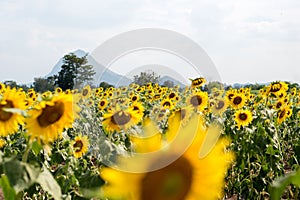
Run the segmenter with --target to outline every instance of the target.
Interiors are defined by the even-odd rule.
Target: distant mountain
[[[132,81],[132,80],[126,77],[116,73],[106,68],[95,60],[92,56],[89,55],[87,56],[88,64],[92,65],[96,73],[94,77],[93,85],[97,86],[102,82],[106,82],[112,85],[118,86],[129,85]],[[61,66],[63,65],[63,58],[61,58],[55,65],[50,73],[45,76],[47,77],[52,76],[56,74],[61,70]],[[82,57],[89,53],[84,51],[80,49],[70,53],[74,53],[77,57]]]
[[[112,85],[117,86],[122,86],[129,85],[132,81],[131,79],[125,76],[123,76],[108,69],[96,61],[92,56],[89,55],[87,56],[88,64],[92,65],[96,73],[92,82],[93,85],[97,86],[102,82],[106,82]],[[179,81],[174,78],[164,75],[166,76],[162,76],[159,80],[159,84],[161,85],[166,81],[171,81],[175,84],[173,85],[178,85],[183,88],[186,85]],[[55,65],[50,73],[45,76],[46,77],[52,76],[58,74],[61,69],[61,67],[63,64],[63,58],[61,58]],[[74,53],[77,57],[82,57],[89,53],[79,49],[70,53]]]
[[[162,85],[163,85],[165,81],[170,81],[174,83],[174,87],[176,85],[178,85],[182,88],[183,88],[187,85],[185,84],[184,84],[181,82],[177,80],[176,80],[173,78],[169,76],[164,76],[159,79],[159,84]]]
[[[63,58],[60,58],[58,62],[55,65],[50,73],[45,76],[47,77],[52,76],[58,74],[58,73],[61,69],[61,67],[63,64]],[[87,53],[82,50],[78,49],[80,50],[77,50],[73,52],[71,53],[73,53],[78,57],[82,57],[86,55]]]

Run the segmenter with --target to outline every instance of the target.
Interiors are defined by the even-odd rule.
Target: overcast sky
[[[34,77],[39,77],[48,74],[59,59],[64,55],[79,48],[90,53],[103,42],[120,33],[140,28],[165,28],[185,35],[199,44],[206,52],[214,63],[223,81],[227,83],[267,82],[277,80],[285,80],[300,83],[300,0],[251,0],[247,1],[237,0],[203,0],[159,0],[155,1],[145,0],[129,0],[111,1],[93,0],[85,1],[63,0],[0,0],[0,81],[9,80],[14,80],[20,83],[32,82]]]

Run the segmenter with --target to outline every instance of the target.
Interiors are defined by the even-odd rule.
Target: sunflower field
[[[24,91],[20,88],[12,88],[0,83],[0,199],[90,199],[155,200],[258,199],[300,199],[300,172],[299,168],[300,156],[300,89],[286,82],[276,81],[262,87],[259,91],[248,88],[231,89],[213,88],[208,92],[204,90],[205,78],[192,79],[191,85],[184,88],[177,86],[170,88],[151,83],[144,85],[132,84],[126,87],[92,88],[88,85],[81,89],[63,91],[59,88],[41,94],[31,89]]]

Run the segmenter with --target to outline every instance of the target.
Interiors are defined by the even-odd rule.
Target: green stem
[[[22,157],[22,162],[27,162],[28,156],[32,146],[32,142],[29,141],[24,152],[24,153]]]

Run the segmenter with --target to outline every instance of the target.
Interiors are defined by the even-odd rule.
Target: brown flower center
[[[244,122],[246,120],[248,116],[246,115],[248,114],[242,113],[239,114],[239,119],[243,120]]]
[[[63,116],[65,108],[64,105],[64,103],[60,102],[54,102],[56,103],[52,106],[47,105],[43,110],[41,114],[38,116],[37,120],[40,126],[42,127],[46,127],[55,123],[56,122]]]
[[[82,91],[82,95],[85,96],[87,95],[89,91],[87,90],[89,89],[85,89]]]
[[[5,108],[14,108],[13,102],[8,100],[7,100],[5,105],[0,105],[0,121],[4,121],[3,122],[7,121],[12,117],[13,113],[7,112],[2,109]]]
[[[141,182],[141,199],[146,200],[181,200],[186,199],[189,191],[190,191],[193,180],[193,168],[190,162],[184,157],[180,157],[180,158],[168,166],[158,170],[151,172],[147,173]]]
[[[276,105],[276,108],[279,109],[282,105],[281,101],[280,103],[279,101]]]
[[[239,96],[237,96],[233,98],[233,104],[238,105],[242,102],[242,98]]]
[[[225,105],[224,101],[220,100],[221,101],[218,101],[217,105],[214,107],[218,110],[222,109]]]
[[[171,105],[172,104],[168,101],[167,101],[163,103],[163,107],[170,107]]]
[[[230,100],[233,98],[234,94],[229,94],[228,97],[229,101]]]
[[[100,104],[101,108],[102,107],[105,105],[105,101],[101,101]]]
[[[133,110],[135,111],[139,111],[140,110],[138,106],[133,106]]]
[[[280,110],[279,116],[279,120],[280,119],[284,118],[286,111],[284,108],[281,112]]]
[[[83,146],[83,142],[81,140],[77,140],[74,144],[73,147],[75,150],[75,152],[80,152],[82,150]]]
[[[272,93],[278,92],[281,88],[281,84],[279,83],[275,83],[277,84],[273,84],[271,87],[270,92],[274,92]]]
[[[200,104],[201,106],[202,100],[201,96],[197,95],[193,96],[190,100],[190,103],[195,107],[199,106]]]
[[[175,97],[175,93],[171,93],[169,96],[170,100],[171,99]]]
[[[132,101],[136,101],[137,100],[137,96],[133,96],[132,99]]]
[[[113,124],[118,125],[124,125],[128,123],[131,119],[131,115],[130,114],[123,111],[120,111],[116,113],[112,116],[111,121]]]

